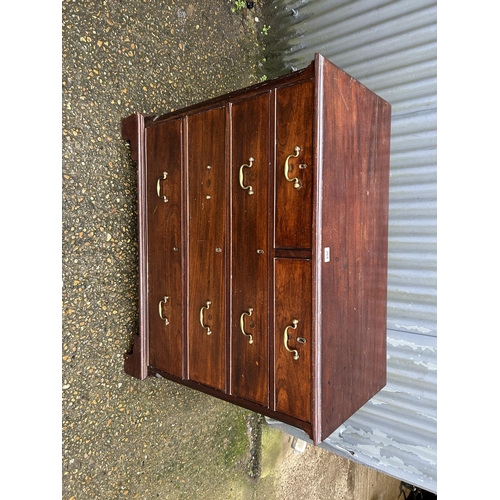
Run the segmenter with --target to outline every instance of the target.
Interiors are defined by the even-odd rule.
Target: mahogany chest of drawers
[[[138,172],[140,327],[131,353],[125,355],[125,372],[139,379],[159,375],[305,430],[315,443],[321,442],[386,384],[386,335],[389,156],[391,105],[318,54],[306,69],[158,117],[137,113],[122,120],[122,138],[129,141]]]

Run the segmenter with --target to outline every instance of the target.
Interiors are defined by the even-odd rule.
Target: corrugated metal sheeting
[[[389,222],[388,345],[388,382],[386,387],[326,440],[321,446],[429,491],[437,492],[437,411],[436,288],[437,178],[436,157],[437,99],[436,95],[437,63],[436,45],[437,33],[437,7],[435,1],[421,0],[378,1],[374,0],[339,1],[335,0],[276,2],[272,5],[283,19],[293,19],[293,25],[287,28],[288,48],[283,56],[288,67],[298,69],[307,66],[317,51],[392,104],[391,176]],[[303,434],[287,426],[273,422],[287,431],[305,439]]]

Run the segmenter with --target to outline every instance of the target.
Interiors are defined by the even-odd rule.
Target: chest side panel
[[[330,259],[321,263],[322,361],[321,372],[322,440],[326,437],[363,405],[386,384],[386,358],[387,220],[389,168],[388,153],[389,107],[381,114],[380,99],[368,89],[329,62],[324,63],[324,96],[322,104],[324,135],[323,147],[322,220],[322,245],[330,249]]]

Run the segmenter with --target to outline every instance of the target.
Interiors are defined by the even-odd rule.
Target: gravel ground
[[[127,144],[120,137],[120,120],[133,112],[163,113],[255,83],[260,79],[258,61],[261,56],[257,34],[264,24],[255,21],[256,9],[246,15],[230,10],[233,3],[226,0],[205,2],[177,1],[64,0],[62,4],[63,37],[62,46],[62,82],[63,226],[62,230],[63,272],[62,354],[63,358],[62,435],[62,498],[67,499],[169,498],[240,498],[244,489],[251,485],[252,459],[256,452],[249,429],[259,423],[256,415],[224,402],[158,378],[139,381],[123,373],[123,354],[129,350],[138,322],[137,240],[136,235],[136,174]]]

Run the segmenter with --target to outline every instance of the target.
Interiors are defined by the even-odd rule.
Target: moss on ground
[[[266,477],[274,471],[284,455],[283,442],[283,434],[279,431],[268,426],[262,426],[261,467],[261,476],[262,478]]]

